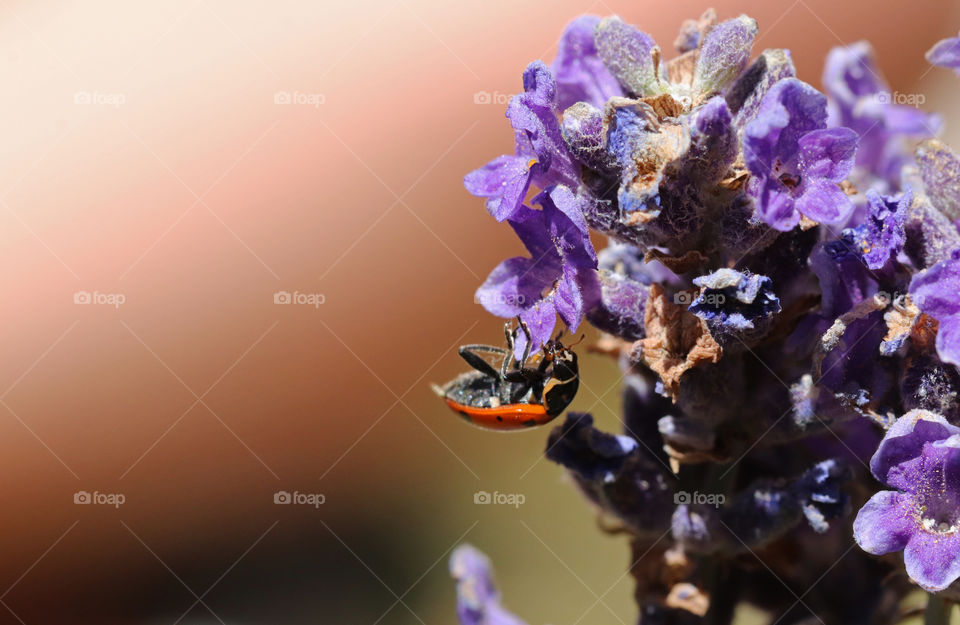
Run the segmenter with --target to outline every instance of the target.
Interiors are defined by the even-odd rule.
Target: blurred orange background
[[[547,429],[506,436],[473,429],[455,418],[429,391],[464,368],[454,350],[462,342],[499,342],[502,323],[473,303],[473,291],[498,261],[521,252],[520,243],[461,188],[462,174],[513,147],[503,108],[528,60],[552,59],[562,27],[579,13],[619,14],[670,47],[682,19],[698,16],[708,4],[598,1],[448,3],[426,0],[389,0],[364,3],[179,0],[164,2],[0,2],[0,70],[7,94],[0,122],[0,266],[3,328],[0,332],[0,497],[0,623],[357,623],[454,623],[454,591],[445,567],[452,546],[469,540],[494,558],[507,605],[532,623],[633,623],[626,541],[597,532],[590,512],[557,467],[542,459]],[[823,58],[833,45],[868,38],[893,89],[926,95],[926,109],[952,112],[960,86],[947,70],[930,70],[922,55],[935,40],[956,34],[960,11],[939,0],[903,2],[763,1],[714,2],[723,19],[745,11],[760,22],[756,52],[768,47],[791,48],[801,77],[818,86]],[[604,428],[618,428],[619,392],[616,366],[598,356],[583,357],[584,385],[572,408],[592,411]],[[473,505],[475,491],[524,494],[523,507]],[[323,495],[322,505],[275,505],[277,491]],[[76,505],[80,492],[123,495],[123,505]],[[945,138],[960,145],[958,129],[948,125]]]

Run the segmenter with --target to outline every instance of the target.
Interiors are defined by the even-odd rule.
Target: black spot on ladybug
[[[503,422],[503,420],[502,416],[498,416],[500,415],[496,416],[496,420],[499,422]]]
[[[537,423],[535,419],[528,419],[521,424],[525,426],[530,427],[535,426]]]

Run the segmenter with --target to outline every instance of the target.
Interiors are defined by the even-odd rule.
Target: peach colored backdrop
[[[681,19],[698,15],[707,5],[693,2],[385,0],[367,3],[197,0],[36,2],[0,1],[0,74],[5,94],[0,122],[0,351],[0,623],[60,623],[218,623],[453,623],[453,589],[446,576],[447,551],[459,540],[472,541],[495,557],[509,605],[535,623],[607,623],[633,620],[625,543],[594,531],[592,516],[555,467],[540,459],[546,431],[501,436],[472,429],[445,412],[428,390],[463,368],[453,349],[464,341],[498,341],[501,324],[472,302],[472,292],[493,265],[521,248],[460,186],[463,173],[512,147],[503,108],[528,60],[551,57],[563,25],[579,13],[619,13],[669,47]],[[792,47],[802,77],[818,85],[821,62],[830,46],[869,37],[894,88],[927,94],[927,108],[950,108],[960,88],[944,70],[929,72],[921,54],[937,39],[956,33],[960,16],[940,0],[890,1],[717,2],[721,18],[747,11],[761,23],[758,47]],[[593,411],[604,427],[616,428],[617,370],[602,358],[584,357],[585,384],[573,408]],[[480,490],[525,494],[523,507],[474,506],[473,495]],[[276,491],[323,494],[323,505],[275,505]],[[77,491],[124,496],[121,506],[74,504]],[[275,304],[275,294],[284,291],[301,303]]]

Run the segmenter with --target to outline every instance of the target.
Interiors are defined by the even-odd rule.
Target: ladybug
[[[574,398],[579,386],[578,356],[560,342],[561,333],[544,344],[539,354],[530,357],[531,338],[526,326],[522,321],[511,331],[510,324],[505,324],[506,348],[477,344],[461,346],[458,353],[474,370],[462,374],[442,387],[434,387],[435,392],[444,399],[449,407],[470,423],[484,428],[503,431],[523,429],[548,423],[562,413]],[[518,331],[522,331],[527,340],[522,359],[513,359],[515,340]],[[503,357],[499,371],[482,357],[482,353]],[[535,368],[526,366],[538,360]]]

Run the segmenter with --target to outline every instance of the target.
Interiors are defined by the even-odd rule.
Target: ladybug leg
[[[506,383],[518,385],[514,390],[510,398],[511,403],[515,403],[523,397],[533,388],[535,398],[539,399],[539,390],[543,385],[543,376],[537,369],[527,368],[521,368],[509,372],[504,379]]]
[[[506,359],[507,356],[506,351],[502,348],[484,345],[476,344],[474,345],[467,345],[460,347],[459,354],[470,366],[488,376],[497,380],[502,380],[502,374],[495,369],[476,352],[483,352],[495,354],[503,354]]]
[[[517,368],[522,368],[527,362],[531,350],[532,340],[529,330],[525,322],[519,317],[519,316],[517,317],[518,325],[518,329],[522,330],[523,333],[526,340],[522,360],[517,364]]]

